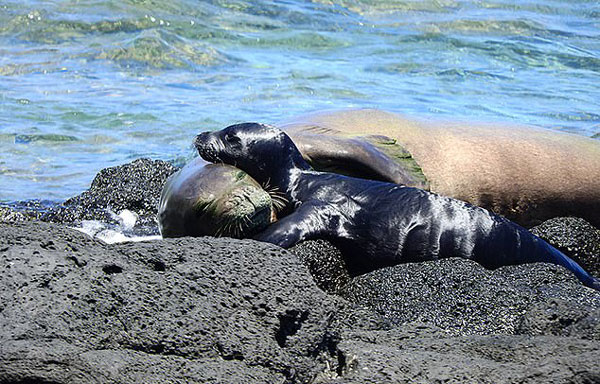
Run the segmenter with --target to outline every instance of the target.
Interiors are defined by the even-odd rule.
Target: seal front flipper
[[[270,225],[262,232],[254,236],[253,239],[274,244],[284,248],[288,248],[302,241],[316,237],[324,232],[323,227],[324,218],[322,214],[324,206],[317,202],[305,202],[291,214]]]
[[[429,185],[421,169],[409,152],[393,139],[383,135],[373,135],[350,137],[342,137],[325,134],[317,134],[309,132],[289,132],[292,139],[304,157],[311,165],[316,170],[336,173],[356,177],[396,183],[428,190]]]

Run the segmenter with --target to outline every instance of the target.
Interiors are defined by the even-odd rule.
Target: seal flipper
[[[497,224],[493,230],[484,237],[486,249],[482,249],[477,253],[481,255],[486,255],[497,254],[493,259],[488,256],[481,258],[475,258],[473,259],[488,268],[493,269],[501,266],[539,262],[544,262],[562,266],[572,272],[582,284],[593,289],[600,290],[600,280],[587,272],[579,264],[557,249],[552,246],[542,239],[532,234],[524,228],[501,217],[496,217]],[[495,244],[495,249],[489,248]],[[501,248],[499,252],[498,244]]]
[[[430,187],[429,183],[421,167],[409,151],[405,148],[395,139],[382,135],[367,135],[358,137],[354,140],[366,141],[365,145],[370,144],[374,151],[380,152],[389,158],[393,162],[395,166],[390,168],[390,172],[391,181],[395,183],[418,188],[429,191]],[[402,183],[400,178],[406,178],[410,179],[408,183]]]
[[[586,271],[576,262],[557,249],[553,247],[543,240],[534,235],[531,235],[538,244],[538,246],[544,250],[544,253],[535,253],[531,255],[534,259],[539,258],[537,261],[548,262],[562,266],[573,272],[578,279],[586,286],[600,291],[600,279],[593,276]],[[540,254],[543,256],[539,257]]]
[[[346,138],[324,134],[320,134],[301,132],[289,132],[290,136],[304,157],[317,171],[332,172],[345,175],[394,183],[429,190],[429,185],[421,169],[411,155],[392,138],[378,135],[360,136]]]
[[[286,216],[280,220],[270,225],[263,231],[253,237],[253,239],[274,244],[284,248],[289,248],[301,241],[316,237],[324,232],[323,219],[318,209],[321,204],[317,203],[305,202],[292,213]]]

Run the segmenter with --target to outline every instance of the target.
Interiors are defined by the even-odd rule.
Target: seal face
[[[301,155],[289,137],[279,129],[273,126],[259,123],[243,123],[230,126],[220,131],[212,132],[205,132],[198,135],[195,141],[195,145],[204,159],[213,162],[220,162],[233,165],[241,164],[260,182],[267,182],[262,176],[267,175],[274,170],[273,165],[277,164],[279,160],[277,156],[282,155],[286,157],[296,157],[296,160],[304,162]],[[280,149],[279,154],[273,149]]]
[[[169,178],[163,189],[159,206],[159,227],[163,237],[199,236],[215,236],[240,237],[254,234],[265,228],[274,219],[274,210],[272,196],[244,171],[225,164],[208,164],[198,157]]]
[[[473,259],[489,269],[505,265],[542,261],[561,265],[570,270],[587,286],[600,290],[600,282],[590,275],[571,259],[513,222],[470,204],[415,188],[388,183],[313,171],[288,136],[282,131],[274,127],[255,123],[246,123],[228,127],[218,132],[199,134],[195,143],[200,155],[208,160],[235,164],[261,182],[269,181],[283,193],[288,202],[287,210],[292,212],[254,237],[286,248],[306,239],[325,238],[333,241],[343,250],[350,266],[358,273],[388,265],[454,256]]]

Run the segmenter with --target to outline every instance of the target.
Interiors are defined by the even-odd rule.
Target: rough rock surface
[[[581,286],[566,274],[550,268],[514,267],[492,280],[474,264],[462,260],[424,263],[422,273],[400,272],[405,289],[398,294],[414,298],[420,285],[434,284],[431,290],[448,287],[447,294],[425,296],[419,309],[425,313],[421,318],[393,324],[377,314],[319,290],[305,267],[293,254],[270,245],[247,240],[203,238],[182,238],[143,243],[104,244],[78,232],[55,224],[29,222],[0,225],[0,383],[114,383],[171,382],[308,383],[478,382],[485,383],[534,382],[597,382],[600,378],[597,293]],[[533,298],[523,307],[521,335],[498,329],[493,321],[484,323],[488,330],[456,328],[452,325],[472,314],[463,308],[487,306],[491,296],[504,292],[504,299],[523,299],[507,288],[514,286],[526,292],[547,292]],[[460,300],[472,303],[456,309],[457,322],[436,327],[434,315],[448,302],[459,304]],[[590,300],[575,307],[558,300],[546,301],[546,296],[559,297],[574,294]],[[452,275],[449,270],[463,264],[469,266]],[[536,277],[547,274],[539,280],[529,281],[531,273]],[[460,272],[476,273],[474,277],[460,276]],[[313,244],[315,254],[322,245],[317,244]],[[472,284],[482,278],[483,284]]]
[[[27,221],[31,219],[29,216],[10,207],[6,206],[0,206],[0,214],[1,222],[16,222]]]
[[[350,356],[348,366],[353,367],[343,376],[330,382],[337,383],[512,383],[595,383],[600,382],[600,372],[598,360],[598,343],[579,339],[542,336],[537,337],[504,335],[451,337],[436,329],[423,325],[408,324],[385,332],[354,332],[338,345],[344,356]]]
[[[596,228],[583,219],[572,217],[562,217],[550,219],[531,229],[531,232],[540,237],[575,260],[588,271],[596,276],[600,276],[600,230]]]
[[[290,249],[290,252],[294,253],[307,268],[318,286],[325,291],[329,293],[335,294],[348,284],[351,278],[348,272],[343,256],[338,248],[326,240],[312,240],[298,244]]]
[[[139,225],[150,225],[156,228],[156,214],[162,188],[167,178],[176,171],[175,167],[167,162],[159,160],[138,159],[130,163],[103,169],[97,174],[88,190],[77,196],[66,201],[63,206],[49,211],[41,219],[47,221],[66,223],[84,220],[96,220],[109,221],[114,219],[108,211],[118,213],[126,209],[136,213],[139,217]]]
[[[517,333],[532,335],[548,335],[571,336],[594,340],[600,340],[600,308],[597,306],[590,306],[577,302],[570,297],[565,300],[561,299],[553,299],[537,304],[531,305],[523,316],[517,330]]]
[[[145,382],[152,379],[176,377],[183,381],[206,382],[211,380],[233,382],[304,382],[337,364],[336,325],[344,321],[338,317],[349,312],[350,305],[317,289],[307,271],[292,254],[268,244],[228,239],[193,238],[134,244],[105,245],[72,230],[41,223],[28,223],[0,227],[1,286],[0,317],[0,382],[19,382],[25,379],[46,382]],[[351,321],[367,328],[378,324],[375,317],[361,316],[360,310],[351,312],[363,321]]]
[[[143,234],[158,233],[156,217],[158,204],[163,185],[167,179],[177,169],[171,164],[161,160],[153,160],[142,158],[129,163],[101,170],[94,179],[89,189],[77,196],[69,199],[60,205],[49,206],[48,202],[30,201],[17,203],[12,208],[4,206],[0,213],[0,221],[9,222],[22,221],[26,219],[38,219],[43,221],[61,223],[77,223],[83,220],[97,220],[107,223],[118,225],[120,220],[117,215],[124,210],[132,211],[137,215],[136,234]]]
[[[460,259],[445,259],[443,260],[399,265],[378,270],[353,278],[348,285],[340,290],[339,294],[350,301],[374,309],[394,324],[418,321],[438,326],[455,335],[480,334],[518,334],[525,313],[534,305],[545,307],[553,300],[563,300],[563,311],[579,310],[581,306],[587,306],[588,310],[582,313],[593,313],[592,308],[600,309],[600,292],[584,287],[570,272],[559,266],[541,263],[522,266],[510,266],[488,271],[473,261]],[[542,320],[529,316],[530,328],[535,328],[534,324]],[[600,326],[600,317],[594,323]]]

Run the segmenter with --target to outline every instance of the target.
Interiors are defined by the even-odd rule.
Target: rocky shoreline
[[[512,266],[490,271],[469,260],[451,259],[390,267],[359,276],[349,276],[336,249],[324,241],[306,242],[289,251],[250,240],[186,238],[134,243],[105,244],[63,224],[90,219],[108,221],[115,219],[105,212],[129,209],[140,216],[135,231],[146,234],[155,231],[153,212],[163,182],[175,168],[161,161],[137,160],[133,163],[102,171],[85,193],[49,210],[6,207],[0,212],[0,383],[133,383],[137,382],[332,383],[459,382],[498,383],[583,383],[600,381],[600,293],[584,287],[563,268],[545,264]],[[598,273],[600,231],[578,218],[553,219],[532,230]]]

